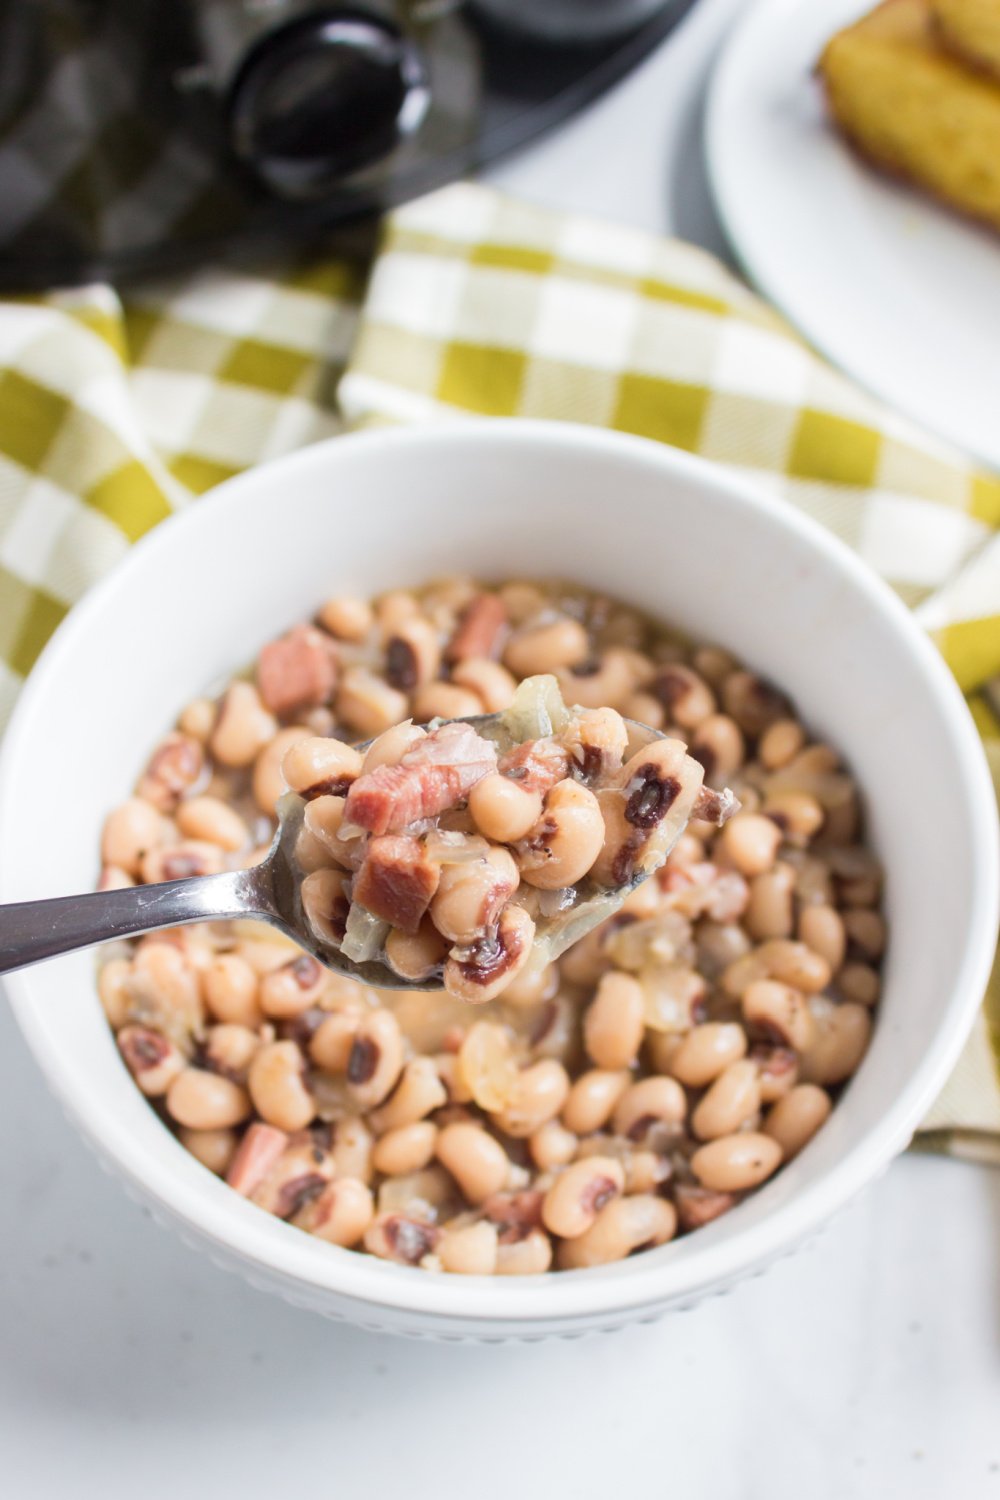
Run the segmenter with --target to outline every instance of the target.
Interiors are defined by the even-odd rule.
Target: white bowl
[[[882,1003],[869,1053],[828,1123],[801,1157],[735,1211],[694,1235],[612,1267],[534,1278],[487,1279],[435,1276],[331,1247],[254,1208],[197,1165],[153,1114],[122,1066],[95,995],[93,953],[75,954],[9,977],[9,995],[30,1047],[71,1120],[154,1211],[224,1264],[303,1305],[379,1329],[442,1337],[530,1337],[614,1326],[691,1302],[770,1262],[817,1228],[900,1152],[954,1063],[984,988],[994,945],[999,879],[992,795],[982,753],[960,694],[938,656],[898,601],[845,547],[791,509],[703,462],[653,443],[576,427],[514,422],[473,422],[335,439],[231,481],[144,540],[63,625],[31,675],[0,761],[0,899],[8,901],[86,890],[93,884],[102,818],[129,788],[152,743],[191,696],[252,657],[259,646],[337,589],[367,593],[460,570],[491,577],[559,575],[601,587],[734,652],[790,691],[808,723],[843,749],[867,795],[872,837],[885,866],[891,938]]]

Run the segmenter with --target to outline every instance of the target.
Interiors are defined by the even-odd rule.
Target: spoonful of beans
[[[441,990],[475,1004],[491,999],[530,965],[544,966],[618,909],[629,892],[660,868],[690,819],[722,824],[739,806],[732,793],[705,788],[702,768],[681,743],[608,709],[567,708],[553,676],[526,678],[503,713],[431,722],[426,728],[407,720],[361,746],[319,736],[300,740],[287,751],[282,768],[288,790],[278,803],[278,828],[266,859],[248,869],[0,907],[0,974],[78,948],[192,922],[255,918],[279,928],[329,968],[382,989]]]

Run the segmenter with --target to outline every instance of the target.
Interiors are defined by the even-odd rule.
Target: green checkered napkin
[[[967,694],[1000,785],[1000,479],[977,472],[961,455],[896,417],[814,356],[778,317],[717,261],[697,248],[597,221],[558,215],[464,183],[397,210],[385,225],[373,265],[365,254],[254,268],[220,267],[135,288],[121,297],[103,285],[0,305],[0,718],[8,713],[31,664],[65,613],[141,534],[221,479],[351,425],[480,414],[543,417],[614,427],[695,451],[749,477],[834,530],[898,591],[935,639]],[[925,1143],[1000,1161],[1000,976],[996,976],[979,1021],[952,1079],[926,1122]]]

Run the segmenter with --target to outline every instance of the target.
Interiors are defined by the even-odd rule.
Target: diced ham
[[[287,716],[298,710],[325,704],[330,700],[337,682],[337,658],[335,642],[313,626],[301,625],[264,647],[259,656],[257,666],[257,682],[262,700],[270,711],[279,716]]]
[[[544,738],[524,743],[501,756],[498,767],[500,773],[512,779],[525,791],[536,791],[543,794],[570,774],[570,758],[567,749],[553,738]]]
[[[434,817],[461,802],[478,781],[496,769],[496,748],[466,724],[455,722],[443,725],[419,741],[395,766],[381,766],[357,779],[348,791],[343,820],[376,835],[399,832],[418,820]]]
[[[699,792],[691,812],[691,819],[707,821],[719,827],[723,826],[739,808],[740,804],[734,793],[728,788],[718,791],[703,785]]]
[[[446,648],[445,657],[450,662],[457,662],[472,658],[497,658],[507,622],[507,610],[498,594],[481,593],[474,598],[463,612],[458,625]]]
[[[405,933],[415,934],[439,884],[441,867],[429,859],[424,845],[416,838],[404,835],[384,835],[368,840],[364,859],[353,885],[352,900]]]
[[[241,1140],[226,1175],[227,1184],[247,1198],[260,1186],[274,1168],[289,1143],[289,1137],[284,1131],[260,1122],[255,1122],[249,1128]]]

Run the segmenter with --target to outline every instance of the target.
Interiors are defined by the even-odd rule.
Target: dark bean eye
[[[349,1057],[346,1075],[349,1083],[359,1085],[369,1082],[373,1077],[377,1067],[379,1058],[379,1048],[371,1038],[359,1037],[354,1040]]]
[[[625,819],[635,827],[646,829],[655,827],[662,819],[680,792],[680,782],[674,777],[661,778],[658,767],[652,763],[638,769],[632,784],[635,788],[628,799],[625,810]]]
[[[418,665],[415,651],[409,643],[401,638],[395,637],[388,644],[386,656],[386,677],[391,685],[401,691],[410,692],[416,687],[418,678]]]

